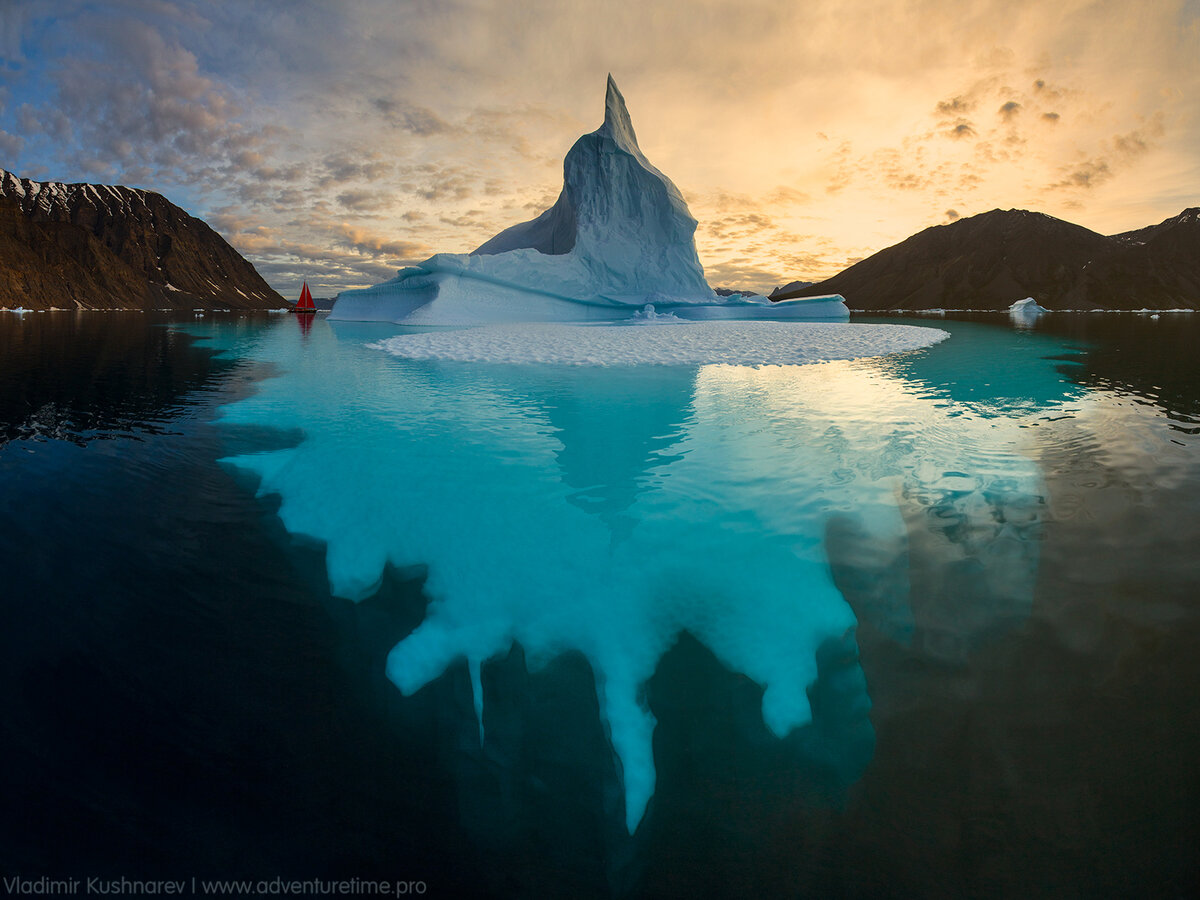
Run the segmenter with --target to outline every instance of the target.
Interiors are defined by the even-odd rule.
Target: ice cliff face
[[[770,306],[764,298],[719,298],[706,282],[693,240],[697,224],[677,187],[646,159],[639,146],[625,102],[613,79],[608,76],[604,125],[577,140],[564,159],[564,186],[556,203],[535,219],[505,229],[468,255],[440,254],[400,272],[394,280],[364,290],[342,292],[331,318],[437,325],[521,321],[571,321],[613,318],[650,303],[657,307],[690,309],[697,318],[769,314],[793,317],[798,313],[839,318],[848,315],[839,298]]]

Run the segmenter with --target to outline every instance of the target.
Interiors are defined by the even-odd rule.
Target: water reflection
[[[884,370],[910,383],[924,398],[951,401],[963,410],[987,417],[1031,415],[1057,408],[1082,396],[1085,389],[1069,380],[1069,372],[1080,369],[1084,346],[1036,331],[1015,331],[997,323],[956,321],[949,324],[954,338],[930,348],[927,353],[897,356],[881,364]]]
[[[1081,346],[1080,365],[1063,372],[1080,387],[1119,396],[1131,396],[1161,409],[1168,421],[1168,427],[1179,435],[1200,434],[1200,360],[1194,349],[1200,342],[1200,316],[1193,314],[1164,314],[1158,319],[1136,314],[1109,314],[1084,316],[1047,316],[1038,324],[1042,334],[1078,342]]]
[[[187,403],[187,393],[212,385],[218,374],[232,364],[213,362],[211,349],[194,346],[190,338],[164,327],[148,327],[145,313],[63,311],[0,317],[0,447],[12,440],[61,440],[82,445],[96,439],[161,433]]]

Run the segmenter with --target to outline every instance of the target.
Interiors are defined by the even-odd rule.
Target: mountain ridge
[[[851,309],[870,311],[944,309],[1000,310],[1027,296],[1050,310],[1083,309],[1200,308],[1200,208],[1190,208],[1156,225],[1108,237],[1037,211],[997,209],[950,223],[932,226],[845,269],[833,277],[806,287],[772,294],[774,300],[833,293],[842,293]]]
[[[121,186],[34,181],[0,169],[0,302],[0,308],[153,309],[231,308],[252,310],[283,307],[286,302],[235,249],[201,219],[192,216],[159,193]]]

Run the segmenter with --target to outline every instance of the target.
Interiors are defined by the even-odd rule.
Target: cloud
[[[398,240],[388,236],[373,234],[361,228],[343,223],[333,229],[339,243],[359,253],[376,256],[382,255],[412,262],[428,258],[434,252],[426,244],[414,241]]]
[[[1074,167],[1064,179],[1051,187],[1071,187],[1088,189],[1102,184],[1109,180],[1114,174],[1107,159],[1100,158],[1085,161]]]
[[[704,267],[706,278],[712,286],[744,290],[753,290],[763,293],[784,282],[784,277],[778,270],[763,267],[743,259],[726,261]]]
[[[5,69],[20,67],[25,60],[21,45],[21,38],[27,26],[28,19],[32,12],[30,7],[14,2],[5,4],[0,14],[0,78]]]
[[[771,207],[777,207],[785,205],[796,206],[812,204],[813,200],[812,196],[807,192],[784,185],[779,185],[769,192],[764,199],[765,203]]]
[[[855,167],[852,161],[852,145],[850,141],[844,139],[838,146],[834,152],[830,161],[833,170],[828,177],[825,187],[826,193],[832,195],[837,194],[845,189],[853,182],[855,175]]]
[[[953,125],[946,133],[951,138],[958,139],[974,137],[977,133],[972,123],[965,120],[960,120]]]
[[[392,198],[375,190],[351,190],[339,194],[336,199],[344,207],[359,211],[375,211],[391,207],[394,202]]]
[[[70,139],[71,132],[69,119],[59,110],[45,111],[40,111],[28,103],[22,103],[16,111],[16,124],[23,136],[30,137],[41,135],[50,136],[51,129],[47,120],[54,123],[55,138],[64,142]]]
[[[1157,112],[1141,128],[1115,136],[1103,143],[1101,153],[1074,164],[1064,167],[1060,170],[1061,178],[1049,186],[1050,190],[1067,189],[1089,190],[1109,182],[1121,171],[1137,162],[1155,148],[1157,141],[1165,132],[1162,114]]]
[[[380,115],[383,121],[389,125],[419,136],[427,136],[452,131],[451,126],[434,111],[425,107],[413,105],[402,99],[378,97],[371,100],[371,105]]]
[[[1042,114],[1041,118],[1046,121],[1053,123],[1057,123],[1061,118],[1060,113],[1051,111]]]
[[[741,214],[729,215],[710,221],[707,225],[709,232],[715,236],[723,238],[760,232],[774,227],[773,221],[763,213],[743,213]]]
[[[947,222],[953,222],[957,220],[961,217],[959,212],[954,209],[947,209],[945,212],[945,217]]]
[[[973,110],[976,105],[976,101],[962,96],[955,96],[952,99],[938,102],[936,108],[937,113],[944,116],[960,116]]]
[[[4,158],[2,163],[0,163],[0,168],[9,168],[13,167],[9,160],[17,158],[20,154],[25,140],[21,136],[12,134],[0,129],[0,155]]]
[[[892,190],[905,191],[915,191],[924,190],[930,186],[930,178],[923,170],[920,162],[909,153],[896,149],[880,150],[872,156],[869,167],[885,186]]]
[[[343,184],[355,181],[373,181],[391,174],[395,169],[395,164],[377,153],[369,151],[356,153],[344,151],[326,157],[322,162],[323,174],[318,178],[317,185],[322,188],[337,184]]]
[[[438,221],[452,228],[470,231],[485,229],[490,234],[498,230],[493,224],[490,217],[481,210],[473,209],[456,216],[439,216]]]
[[[47,101],[22,104],[19,114],[34,135],[44,135],[60,151],[76,177],[121,175],[136,170],[164,183],[190,183],[213,177],[236,154],[264,147],[262,130],[241,122],[242,107],[222,85],[201,71],[196,55],[177,42],[165,38],[151,25],[133,19],[84,14],[73,34],[80,44],[49,70],[52,94]]]
[[[464,166],[443,166],[432,162],[400,169],[398,187],[403,191],[428,202],[461,201],[475,196],[480,190],[478,174]],[[546,205],[550,205],[557,196],[556,192]]]
[[[263,260],[256,263],[256,269],[270,284],[286,284],[299,286],[302,280],[307,280],[315,296],[332,296],[347,288],[354,287],[363,287],[389,279],[396,275],[396,267],[383,263],[371,263],[355,259],[352,264],[334,257],[325,256],[310,259]],[[295,290],[282,292],[286,296],[295,294]]]
[[[999,112],[1002,119],[1007,122],[1011,122],[1017,115],[1022,108],[1021,104],[1014,100],[1009,100],[1000,107]]]
[[[234,208],[228,208],[209,215],[208,220],[238,251],[255,259],[255,265],[266,278],[268,273],[294,279],[297,286],[301,277],[329,286],[329,292],[336,292],[342,286],[362,286],[392,277],[398,267],[426,258],[433,252],[425,244],[374,233],[345,223],[310,223],[314,236],[312,240],[298,240],[291,236],[295,229],[284,231],[262,223]]]

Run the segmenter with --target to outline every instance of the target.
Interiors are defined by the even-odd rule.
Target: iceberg
[[[534,219],[505,229],[468,254],[436,254],[420,264],[400,270],[395,278],[366,289],[343,291],[329,316],[334,320],[395,322],[407,325],[470,325],[533,321],[570,322],[620,319],[651,305],[662,315],[701,319],[848,318],[848,310],[839,294],[773,303],[761,295],[719,297],[707,283],[693,240],[697,223],[678,188],[642,154],[624,99],[610,74],[607,84],[604,122],[599,129],[578,139],[564,158],[564,186],[555,204]]]
[[[1009,315],[1017,324],[1032,323],[1041,315],[1051,311],[1039,305],[1033,297],[1028,297],[1021,300],[1015,301],[1008,309]]]

